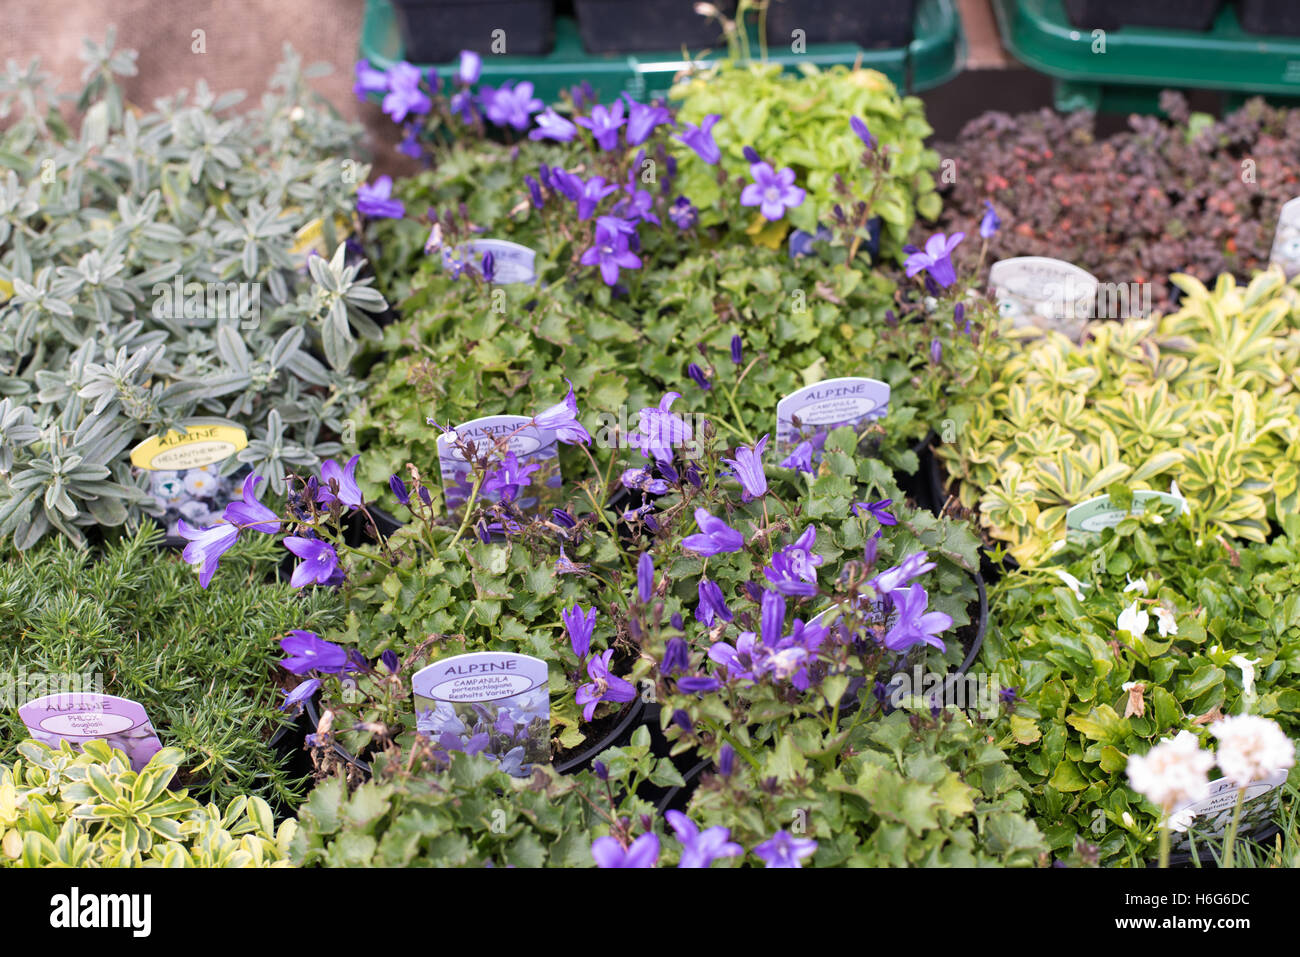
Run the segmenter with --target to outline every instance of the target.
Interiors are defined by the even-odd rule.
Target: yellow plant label
[[[149,471],[173,471],[200,467],[221,462],[248,445],[247,432],[242,428],[233,424],[216,421],[194,421],[186,424],[186,431],[170,430],[163,435],[150,437],[131,450],[130,459],[133,465]]]

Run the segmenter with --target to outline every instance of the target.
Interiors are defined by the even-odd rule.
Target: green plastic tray
[[[640,99],[666,96],[675,75],[690,64],[680,52],[592,55],[583,49],[574,19],[560,16],[555,23],[555,43],[552,52],[543,56],[483,56],[482,82],[494,85],[507,80],[532,81],[535,95],[547,102],[558,101],[561,91],[587,80],[606,102],[625,91]],[[867,50],[853,44],[809,44],[804,54],[769,51],[768,61],[791,71],[810,63],[821,67],[856,64],[885,73],[901,91],[916,92],[940,85],[959,73],[965,61],[965,42],[953,0],[920,0],[917,6],[915,38],[906,48]],[[401,38],[389,0],[367,0],[360,42],[360,56],[381,70],[403,58]],[[417,64],[449,78],[454,72],[456,64]],[[751,36],[751,51],[758,51],[757,36]],[[705,55],[693,62],[708,62],[715,55]]]
[[[1238,98],[1261,93],[1274,99],[1300,97],[1300,38],[1263,36],[1242,31],[1233,3],[1226,4],[1208,32],[1131,27],[1105,33],[1105,53],[1093,53],[1093,32],[1074,27],[1065,15],[1064,0],[992,0],[1004,46],[1027,65],[1054,78],[1056,107],[1066,111],[1080,108],[1154,112],[1160,88],[1205,89],[1222,91]]]

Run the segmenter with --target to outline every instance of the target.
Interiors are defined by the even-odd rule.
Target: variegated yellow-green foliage
[[[87,742],[84,752],[76,753],[66,741],[58,751],[36,741],[25,741],[16,748],[22,757],[11,765],[0,766],[0,865],[22,867],[289,867],[286,854],[297,824],[289,820],[276,829],[269,804],[259,798],[236,797],[223,812],[215,805],[203,805],[181,792],[166,789],[185,755],[179,749],[163,749],[137,774],[123,753],[98,740]]]
[[[1275,270],[1258,274],[1244,289],[1229,276],[1220,277],[1212,290],[1186,274],[1171,277],[1185,295],[1177,313],[1121,322],[1094,321],[1082,347],[1056,334],[1018,349],[988,350],[986,373],[987,388],[961,418],[954,443],[939,448],[963,505],[977,512],[985,533],[1023,564],[1034,564],[1065,534],[1065,511],[1121,482],[1134,489],[1167,489],[1173,481],[1189,502],[1193,522],[1204,533],[1265,542],[1269,523],[1296,509],[1300,427],[1300,293]]]

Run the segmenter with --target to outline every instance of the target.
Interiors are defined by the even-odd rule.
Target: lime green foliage
[[[635,822],[654,808],[632,794],[642,781],[665,787],[684,783],[670,761],[651,756],[648,731],[643,726],[627,747],[606,750],[600,757],[608,771],[609,788],[588,771],[562,778],[548,767],[538,767],[530,778],[512,778],[481,754],[452,753],[446,769],[416,764],[408,771],[412,758],[395,751],[375,761],[375,778],[349,793],[340,777],[321,781],[299,810],[299,827],[291,846],[292,858],[298,865],[400,867],[516,866],[521,867],[592,867],[591,840],[607,832],[611,793],[619,815]]]
[[[15,683],[23,679],[23,699],[62,690],[39,682],[57,682],[60,676],[97,675],[104,692],[140,701],[165,745],[175,746],[185,753],[183,782],[204,784],[220,802],[248,792],[273,800],[293,800],[296,790],[267,741],[284,719],[277,707],[282,699],[277,684],[278,639],[292,628],[324,628],[339,617],[338,602],[324,588],[300,592],[284,584],[266,582],[266,573],[283,554],[264,536],[255,536],[231,549],[206,592],[179,555],[159,548],[161,534],[151,526],[106,547],[98,558],[56,539],[0,562],[0,672]],[[6,709],[0,721],[0,756],[8,757],[26,733],[15,709]]]
[[[1300,363],[1300,336],[1295,327],[1296,291],[1285,285],[1279,272],[1261,273],[1244,289],[1224,275],[1211,291],[1189,276],[1172,277],[1185,293],[1181,310],[1166,317],[1091,324],[1089,341],[1077,348],[1058,335],[1046,338],[1007,358],[1010,348],[986,352],[985,393],[970,389],[976,404],[957,413],[956,443],[940,448],[965,506],[977,510],[985,532],[1023,563],[1037,562],[1064,532],[1066,509],[1116,484],[1165,490],[1173,480],[1190,502],[1193,523],[1207,537],[1222,534],[1258,542],[1266,541],[1269,522],[1295,511],[1300,458],[1300,418],[1295,371]]]
[[[881,258],[898,258],[917,214],[933,220],[942,208],[931,172],[938,168],[938,154],[922,145],[931,130],[918,97],[900,97],[890,81],[879,71],[838,67],[823,71],[808,66],[801,75],[784,74],[778,66],[727,64],[678,84],[670,95],[680,102],[678,121],[698,125],[709,113],[722,116],[712,132],[722,153],[721,166],[733,183],[719,185],[716,168],[698,162],[686,147],[676,144],[680,173],[673,189],[699,206],[704,224],[747,222],[762,238],[780,240],[789,224],[812,233],[836,203],[846,203],[836,187],[836,177],[842,177],[855,201],[874,194],[870,212],[883,220]],[[749,163],[742,154],[748,145],[776,169],[788,166],[796,171],[796,184],[809,190],[804,203],[770,228],[757,210],[739,207],[736,176],[749,183]],[[890,151],[889,172],[876,184],[860,162],[863,144],[849,128],[850,117],[862,118],[877,141]]]
[[[1003,685],[1017,688],[1021,698],[1004,743],[1033,787],[1037,820],[1055,849],[1071,847],[1079,836],[1098,845],[1103,859],[1140,863],[1153,856],[1158,810],[1125,786],[1126,759],[1185,728],[1202,735],[1215,716],[1251,712],[1273,718],[1292,736],[1300,732],[1300,695],[1293,680],[1300,667],[1300,516],[1287,516],[1285,532],[1270,544],[1235,550],[1224,541],[1198,537],[1187,521],[1150,515],[1128,518],[1093,542],[1067,545],[1052,566],[1020,571],[1000,581],[991,596],[993,622],[981,660]],[[1118,630],[1119,613],[1133,604],[1149,618],[1142,636]],[[1177,631],[1161,635],[1156,609],[1171,617]],[[1252,694],[1247,692],[1242,660],[1250,662],[1255,678]],[[1077,579],[1082,600],[1059,571]]]
[[[20,758],[0,769],[0,865],[19,867],[289,867],[287,852],[298,825],[290,819],[276,828],[269,805],[259,797],[238,796],[223,811],[215,804],[202,805],[188,796],[188,792],[167,790],[186,755],[176,748],[164,748],[138,773],[132,770],[126,756],[99,740],[88,741],[83,753],[76,753],[66,741],[58,751],[29,739],[16,746]]]

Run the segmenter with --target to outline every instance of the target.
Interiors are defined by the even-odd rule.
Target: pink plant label
[[[161,743],[142,705],[134,701],[114,696],[92,693],[60,693],[34,699],[19,707],[19,715],[33,738],[57,749],[65,739],[78,749],[88,740],[101,739],[127,755],[133,769],[139,772],[162,747]]]
[[[535,764],[550,761],[550,714],[549,675],[547,663],[531,656],[509,652],[479,652],[451,657],[432,663],[413,675],[412,683],[418,731],[432,739],[435,750],[482,753],[510,775],[527,776]]]
[[[780,400],[777,406],[777,424],[776,445],[779,458],[789,456],[803,441],[812,444],[812,461],[819,461],[826,438],[831,430],[842,426],[862,427],[883,417],[888,411],[891,390],[887,383],[875,379],[858,377],[844,377],[826,380],[803,388]]]

